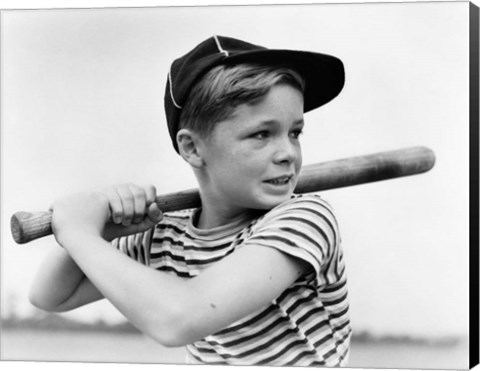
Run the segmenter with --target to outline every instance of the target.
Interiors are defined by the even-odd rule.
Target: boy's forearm
[[[306,269],[307,263],[298,261],[275,249],[255,245],[245,247],[230,255],[195,278],[185,280],[176,276],[147,267],[135,261],[116,249],[98,235],[93,235],[79,230],[56,237],[90,281],[135,327],[165,346],[179,346],[188,344],[220,330],[237,320],[268,304],[299,277]],[[248,301],[238,299],[248,295]]]
[[[72,297],[86,276],[65,250],[58,246],[56,246],[43,262],[37,273],[30,289],[29,298],[32,304],[44,310],[51,311],[62,311],[60,307]]]
[[[62,244],[85,274],[96,287],[132,324],[161,343],[167,345],[176,341],[175,336],[172,332],[178,330],[182,302],[187,295],[181,295],[185,288],[181,279],[149,268],[131,259],[121,252],[112,248],[110,244],[98,236],[87,234],[78,234],[73,233],[62,237]]]

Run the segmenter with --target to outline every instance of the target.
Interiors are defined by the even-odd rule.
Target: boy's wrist
[[[105,241],[102,236],[102,232],[94,229],[95,228],[73,228],[69,229],[65,229],[57,232],[55,232],[55,237],[58,243],[63,247],[67,249],[71,246],[80,245],[84,242],[94,239],[103,240]]]

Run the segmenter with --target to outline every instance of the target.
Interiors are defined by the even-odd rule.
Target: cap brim
[[[226,64],[253,63],[287,66],[299,72],[305,78],[304,105],[304,111],[307,112],[323,105],[329,102],[339,94],[343,88],[345,81],[345,75],[343,63],[336,57],[324,54],[302,51],[274,49],[261,50],[239,53],[228,57],[222,62]]]

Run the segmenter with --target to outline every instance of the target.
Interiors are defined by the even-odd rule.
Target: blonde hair
[[[263,98],[274,85],[287,84],[297,89],[303,94],[305,87],[305,82],[299,73],[287,67],[262,65],[239,64],[237,65],[219,65],[207,72],[192,88],[180,115],[179,128],[187,128],[198,133],[204,137],[211,134],[217,123],[228,118],[239,105],[244,104],[255,103]]]

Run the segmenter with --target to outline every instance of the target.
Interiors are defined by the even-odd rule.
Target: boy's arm
[[[243,248],[227,257],[193,279],[185,280],[164,272],[156,271],[137,263],[117,250],[111,249],[108,244],[98,236],[84,235],[77,238],[73,235],[65,238],[63,243],[94,284],[132,324],[161,343],[168,346],[181,346],[210,335],[226,327],[237,320],[268,304],[294,282],[308,268],[308,264],[270,248],[259,246],[250,246]]]
[[[78,266],[65,249],[56,246],[43,262],[35,275],[29,294],[29,300],[35,306],[46,311],[57,312],[68,311],[101,299],[104,297]],[[129,187],[124,185],[119,192],[116,188],[110,187],[103,190],[109,200],[112,217],[120,217],[119,223],[110,223],[104,230],[103,237],[109,241],[119,235],[126,235],[135,233],[149,227],[151,223],[138,224],[140,218],[135,210],[126,210],[124,215],[121,199],[123,195],[118,193]],[[148,187],[143,193],[145,203],[154,203],[156,191],[154,187]],[[128,218],[137,217],[137,225],[131,225],[133,221]],[[127,256],[132,252],[123,251]]]
[[[102,299],[103,295],[96,289],[73,260],[64,249],[57,246],[47,256],[47,257],[41,265],[30,288],[29,299],[34,306],[47,311],[60,312],[67,311],[86,304]]]
[[[103,239],[104,226],[109,216],[108,199],[97,194],[87,194],[72,197],[56,204],[53,215],[53,229],[58,242],[65,248],[76,263],[103,295],[138,328],[164,345],[173,346],[185,345],[221,330],[233,322],[268,304],[288,287],[309,268],[308,263],[292,257],[272,248],[260,246],[245,246],[222,260],[195,278],[188,280],[184,280],[164,272],[159,272],[137,263],[117,250],[111,248],[110,244]],[[155,220],[156,211],[149,210],[145,219]]]
[[[53,312],[62,312],[71,310],[104,298],[104,297],[85,275],[83,272],[65,250],[59,246],[55,246],[42,263],[36,274],[29,292],[29,300],[35,306],[43,310]],[[132,251],[122,249],[122,241],[119,239],[115,241],[120,245],[118,247],[114,247],[131,258]],[[135,259],[145,265],[145,255],[140,255]]]

